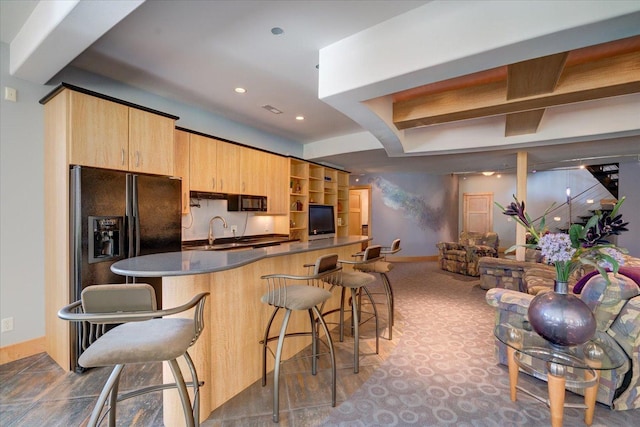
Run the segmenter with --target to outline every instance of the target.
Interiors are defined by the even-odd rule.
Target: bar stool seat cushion
[[[372,263],[364,264],[358,267],[361,271],[365,272],[376,273],[387,273],[391,271],[394,267],[392,263],[385,261],[377,261]]]
[[[370,274],[361,272],[353,271],[343,271],[340,275],[340,285],[344,287],[351,288],[359,288],[368,285],[372,283],[376,280],[374,276]]]
[[[319,287],[304,285],[291,285],[284,288],[271,291],[261,297],[261,302],[274,306],[294,310],[308,310],[328,300],[332,296],[331,292]]]
[[[194,339],[194,320],[181,318],[160,318],[137,322],[130,322],[119,325],[106,333],[93,343],[83,352],[78,361],[81,366],[88,368],[92,367],[109,366],[122,364],[156,362],[175,359],[184,354]]]

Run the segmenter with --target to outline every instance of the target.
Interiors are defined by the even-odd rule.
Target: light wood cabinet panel
[[[174,134],[174,175],[182,179],[181,199],[182,207],[182,215],[190,213],[190,167],[190,134],[180,130],[176,130]]]
[[[163,175],[173,175],[174,158],[173,139],[175,122],[173,119],[129,107],[129,170],[133,171]]]
[[[237,194],[241,194],[240,173],[240,146],[234,144],[226,143],[222,141],[217,141],[217,171],[216,175],[219,182],[217,191],[225,193]]]
[[[68,122],[70,131],[69,138],[69,163],[81,165],[121,170],[128,170],[129,162],[128,141],[129,107],[110,101],[73,91],[69,91],[69,113]]]
[[[218,140],[194,134],[190,134],[190,151],[189,156],[190,160],[189,164],[190,178],[190,189],[196,191],[214,192],[221,191],[217,189],[216,164]]]
[[[267,167],[268,159],[268,154],[261,151],[243,147],[240,147],[240,176],[241,186],[240,190],[242,194],[257,195],[266,195],[267,185],[266,181],[272,179],[270,171]]]
[[[268,207],[268,213],[273,214],[287,214],[289,209],[289,176],[288,159],[281,156],[265,153],[268,175],[264,175],[263,179],[266,183],[267,187],[266,191]]]

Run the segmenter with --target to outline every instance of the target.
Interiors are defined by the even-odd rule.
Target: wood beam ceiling
[[[640,92],[640,37],[633,38],[571,52],[566,52],[521,62],[445,82],[441,82],[394,95],[393,119],[397,129],[403,129],[506,114],[505,136],[536,132],[545,108],[627,94]]]

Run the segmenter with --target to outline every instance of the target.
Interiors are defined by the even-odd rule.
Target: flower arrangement
[[[513,195],[514,201],[509,204],[506,208],[496,202],[495,203],[503,212],[504,215],[511,216],[515,221],[526,229],[528,237],[527,238],[527,243],[536,247],[541,237],[549,232],[548,228],[546,226],[546,214],[555,206],[555,202],[550,205],[545,211],[541,217],[539,223],[536,225],[534,220],[525,212],[525,202],[523,201],[519,202],[515,195]],[[507,250],[507,252],[514,251],[515,245]]]
[[[627,253],[625,249],[619,248],[609,242],[607,238],[627,230],[628,222],[623,222],[622,217],[617,211],[625,200],[625,196],[619,200],[611,211],[597,211],[589,220],[586,225],[574,224],[570,226],[569,233],[549,233],[545,226],[545,217],[553,205],[548,208],[542,217],[538,227],[533,226],[533,222],[525,210],[525,202],[519,202],[514,195],[515,200],[506,209],[496,203],[502,209],[504,214],[512,217],[530,233],[534,241],[523,246],[530,248],[540,248],[546,262],[555,266],[556,274],[556,280],[560,282],[568,282],[570,276],[582,265],[592,265],[608,282],[607,269],[617,273],[620,265],[624,262],[622,254]]]

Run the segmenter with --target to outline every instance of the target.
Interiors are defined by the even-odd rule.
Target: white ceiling
[[[418,170],[442,173],[487,170],[515,170],[515,151],[527,149],[530,160],[539,170],[585,162],[627,161],[640,153],[640,117],[634,127],[624,123],[621,128],[595,129],[570,135],[550,133],[543,138],[522,139],[509,143],[494,140],[485,130],[493,128],[495,120],[476,120],[461,124],[439,125],[401,136],[363,106],[363,100],[430,82],[434,77],[449,78],[477,69],[491,68],[526,52],[529,57],[541,56],[551,49],[548,36],[557,33],[556,49],[576,48],[574,39],[593,44],[640,34],[640,8],[606,21],[607,26],[581,25],[582,33],[565,29],[550,29],[534,43],[529,40],[515,40],[512,33],[496,34],[497,40],[508,40],[504,46],[496,46],[492,52],[472,52],[474,40],[468,38],[461,52],[443,72],[441,64],[426,64],[423,70],[393,70],[388,63],[400,64],[404,46],[401,25],[420,15],[425,27],[437,27],[428,21],[447,23],[453,17],[462,23],[474,4],[459,2],[398,1],[218,1],[147,1],[111,19],[106,32],[87,36],[87,48],[78,51],[70,65],[105,76],[159,95],[199,107],[230,119],[305,145],[305,157],[329,162],[357,173]],[[2,42],[11,43],[13,61],[14,39],[39,1],[1,0]],[[450,140],[440,140],[443,134],[455,139],[487,139],[485,146],[452,148]],[[640,115],[640,98],[628,94],[617,108],[632,109]],[[331,91],[352,78],[351,73],[364,82],[361,87],[347,87],[342,91]],[[484,2],[483,11],[496,6],[510,14],[512,5],[501,2]],[[388,46],[369,44],[386,27]],[[319,76],[323,71],[326,96],[319,100]],[[284,113],[275,115],[260,107],[267,103]],[[611,107],[605,102],[590,109],[599,113]],[[283,28],[284,34],[274,36],[270,30],[275,27]],[[239,95],[232,90],[239,86],[246,88],[247,94]],[[438,149],[423,146],[427,141],[437,141]],[[489,37],[479,33],[479,42],[490,43]],[[598,30],[596,36],[584,36],[590,28]],[[454,35],[441,33],[440,44]],[[570,123],[581,118],[565,116],[559,111]],[[414,147],[408,158],[404,151],[410,146]],[[606,155],[606,160],[584,161]],[[304,115],[305,121],[295,121],[296,115]],[[548,123],[553,123],[554,113],[550,111]],[[322,70],[317,69],[323,50]],[[89,8],[92,2],[81,2],[82,7]],[[629,21],[639,24],[630,30]],[[378,71],[387,77],[375,77]],[[575,2],[568,2],[575,12]],[[607,14],[597,9],[594,14]],[[468,134],[459,134],[466,127]]]

